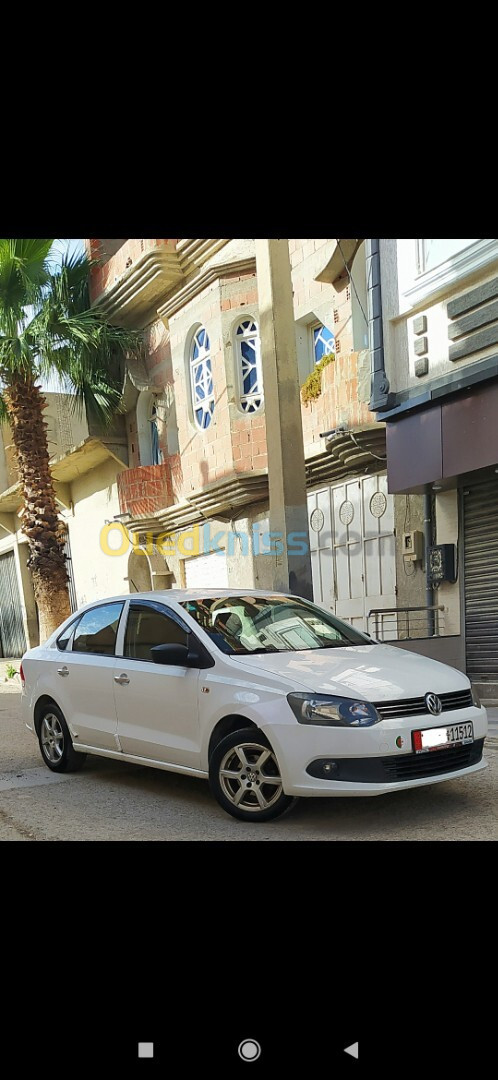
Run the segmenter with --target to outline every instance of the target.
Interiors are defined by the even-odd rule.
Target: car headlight
[[[313,725],[366,727],[371,726],[381,721],[381,717],[373,705],[366,701],[326,695],[317,695],[310,693],[303,692],[288,694],[287,699],[299,723]]]
[[[472,702],[475,707],[481,708],[481,703],[480,698],[474,686],[471,682],[471,688]]]

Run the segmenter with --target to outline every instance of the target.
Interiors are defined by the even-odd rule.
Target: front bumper
[[[360,729],[304,726],[297,723],[273,724],[267,728],[267,735],[274,748],[280,765],[284,790],[288,795],[330,797],[375,795],[437,783],[478,772],[487,767],[482,755],[484,739],[487,733],[486,709],[473,707],[449,711],[437,718],[424,714],[404,719],[384,720],[370,728]],[[426,754],[414,754],[412,746],[412,731],[420,729],[470,721],[474,724],[474,743],[465,746],[432,751]],[[325,776],[321,767],[326,760],[337,766]],[[396,747],[396,740],[402,738],[402,748]]]

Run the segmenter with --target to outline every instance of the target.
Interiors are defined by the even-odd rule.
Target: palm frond
[[[24,333],[14,335],[0,335],[0,371],[4,380],[17,373],[31,376],[36,370],[35,358],[30,341]]]
[[[85,414],[90,425],[94,424],[105,429],[111,426],[117,414],[122,411],[122,384],[120,380],[113,383],[108,373],[102,373],[100,378],[96,372],[90,373],[82,370],[78,373],[74,372],[70,382],[74,394],[71,405],[71,411],[79,415]]]
[[[48,256],[54,240],[28,239],[10,239],[0,239],[0,323],[4,328],[9,319],[22,320],[24,307],[40,301],[42,290],[49,278]]]
[[[74,407],[80,410],[84,407],[90,420],[107,425],[120,407],[124,360],[129,354],[138,356],[143,346],[143,333],[108,324],[104,311],[98,307],[90,308],[88,278],[91,261],[79,252],[64,256],[58,269],[45,277],[48,241],[0,241],[0,373],[6,380],[9,375],[23,373],[47,379],[55,375],[73,387],[75,396]],[[36,280],[39,284],[33,317],[28,324],[24,312],[29,292],[22,267],[37,255],[44,258],[43,272],[32,271],[33,287]],[[5,289],[2,297],[2,266],[5,270]]]
[[[86,255],[76,251],[71,254],[66,252],[56,273],[51,274],[44,292],[44,299],[55,306],[60,306],[66,315],[71,315],[80,313],[90,307],[89,284],[89,275],[91,264]]]

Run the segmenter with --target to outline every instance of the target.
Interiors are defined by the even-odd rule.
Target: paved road
[[[305,841],[322,840],[497,840],[496,783],[498,772],[498,739],[488,741],[486,755],[491,767],[475,777],[372,799],[302,799],[290,813],[274,823],[256,826],[240,823],[226,815],[211,797],[207,783],[161,771],[89,757],[81,773],[58,777],[43,766],[35,740],[20,722],[19,694],[0,694],[0,841],[204,841],[279,840]]]

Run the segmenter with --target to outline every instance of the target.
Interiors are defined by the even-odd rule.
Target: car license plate
[[[473,722],[463,722],[465,723],[455,724],[439,728],[432,728],[413,732],[413,747],[416,753],[421,753],[435,750],[439,750],[457,745],[462,745],[474,742]]]

